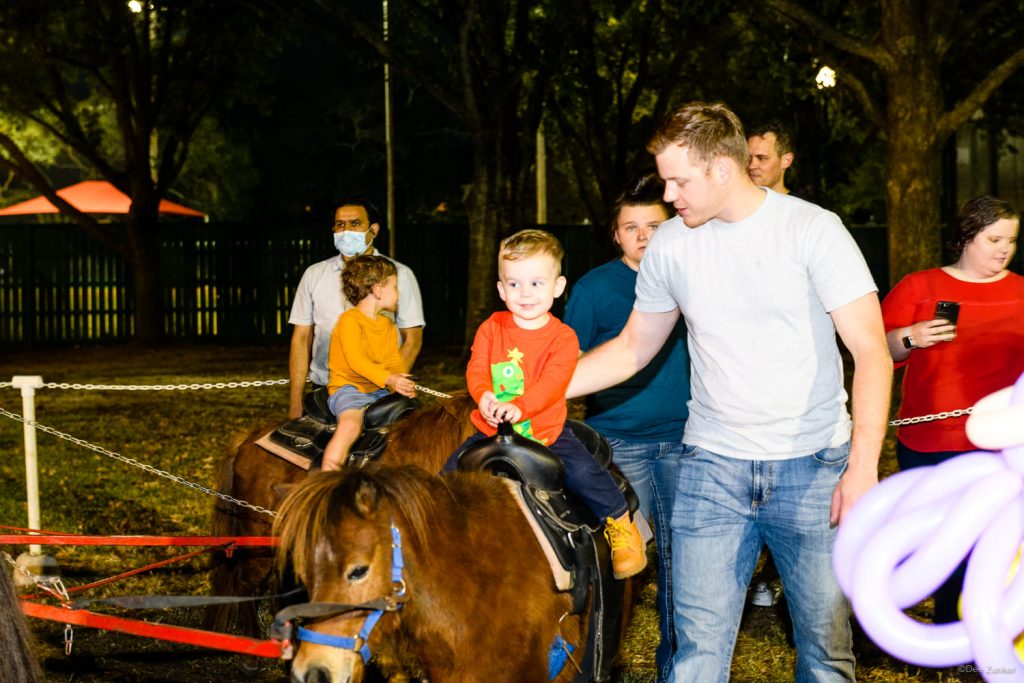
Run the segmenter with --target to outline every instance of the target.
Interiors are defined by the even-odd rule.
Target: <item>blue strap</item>
[[[575,650],[575,646],[565,641],[560,635],[556,635],[549,649],[549,680],[554,680],[560,673],[564,667],[568,658],[568,654]]]
[[[297,631],[299,640],[315,644],[355,651],[359,652],[365,664],[370,660],[371,653],[368,643],[369,636],[376,624],[383,615],[384,610],[373,610],[367,617],[361,629],[355,638],[323,634],[300,626]],[[402,553],[400,532],[392,521],[391,532],[393,544],[392,561],[392,583],[401,585],[402,589],[395,594],[400,597],[404,597],[405,591],[403,579],[404,559]],[[362,642],[362,646],[356,648],[358,640]],[[402,608],[400,603],[397,608]]]
[[[401,536],[397,527],[392,522],[391,531],[393,542],[392,571],[392,575],[391,579],[393,583],[401,583],[403,579],[404,559],[402,551]],[[404,590],[397,595],[401,596],[404,595]]]
[[[384,613],[379,610],[375,610],[367,618],[357,637],[334,636],[313,631],[300,626],[297,631],[299,640],[315,644],[328,646],[355,651],[359,652],[365,665],[372,655],[368,643],[368,638],[371,630]],[[357,649],[357,640],[362,642],[362,646]]]

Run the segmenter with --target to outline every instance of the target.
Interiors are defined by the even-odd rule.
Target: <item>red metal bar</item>
[[[65,532],[40,529],[25,528],[5,525],[0,525],[0,529],[4,529],[12,531],[27,532],[57,535],[70,535]]]
[[[86,610],[72,610],[44,605],[28,601],[21,601],[22,612],[29,616],[59,622],[126,633],[137,636],[153,638],[242,654],[280,659],[282,652],[282,643],[271,640],[258,640],[246,637],[164,624],[160,624],[96,613]]]
[[[122,573],[86,584],[72,587],[66,587],[66,592],[70,594],[101,586],[151,570],[186,560],[210,552],[210,548],[201,548],[201,549],[136,568]],[[21,600],[31,600],[51,595],[45,591],[21,596]],[[214,546],[213,549],[222,548],[227,546]]]
[[[40,535],[18,534],[0,535],[0,545],[5,544],[71,545],[94,546],[106,545],[119,546],[203,546],[232,545],[239,547],[277,547],[279,538],[270,536],[242,537],[196,536],[137,536],[133,535],[115,536],[95,536],[75,534]]]

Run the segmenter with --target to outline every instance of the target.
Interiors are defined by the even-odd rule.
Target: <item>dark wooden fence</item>
[[[287,322],[294,291],[306,266],[334,253],[329,233],[322,225],[281,225],[182,222],[162,225],[160,273],[165,335],[168,339],[233,343],[286,339],[291,333]],[[28,347],[124,341],[132,336],[134,303],[128,271],[120,258],[72,224],[8,224],[0,226],[0,347]],[[414,269],[423,295],[426,321],[425,343],[431,345],[462,344],[468,276],[467,226],[461,224],[401,225],[397,240],[396,258]],[[548,226],[543,226],[558,236],[566,249],[565,273],[570,285],[597,263],[599,250],[593,242],[590,226]],[[850,230],[863,251],[882,292],[888,291],[885,230],[876,226]],[[482,282],[478,285],[494,289],[494,283]]]

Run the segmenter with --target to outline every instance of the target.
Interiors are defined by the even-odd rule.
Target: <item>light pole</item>
[[[389,231],[389,253],[392,257],[396,257],[396,231],[394,185],[394,175],[392,104],[392,100],[390,84],[390,63],[385,57],[384,68],[385,142],[386,150],[386,210],[387,224]],[[383,20],[383,40],[386,45],[389,38],[388,0],[382,0]]]

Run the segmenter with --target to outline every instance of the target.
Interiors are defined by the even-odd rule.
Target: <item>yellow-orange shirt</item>
[[[340,315],[331,333],[328,358],[329,379],[328,390],[332,393],[343,385],[351,384],[365,394],[385,387],[385,381],[390,375],[404,372],[399,350],[397,330],[393,322],[381,314],[372,319],[354,307]]]

